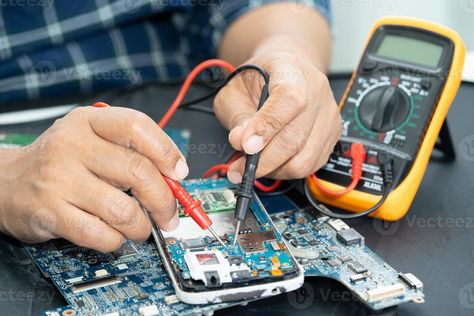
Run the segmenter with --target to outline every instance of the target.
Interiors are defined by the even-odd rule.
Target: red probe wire
[[[366,158],[366,151],[364,147],[361,143],[355,143],[351,144],[350,153],[352,161],[352,172],[351,176],[352,180],[350,184],[346,188],[336,191],[328,188],[323,185],[319,180],[315,174],[310,175],[310,180],[315,184],[317,188],[325,194],[334,197],[338,197],[342,196],[351,191],[355,189],[360,180],[362,176],[362,171],[363,163]]]
[[[211,67],[221,67],[225,69],[230,73],[234,71],[235,67],[229,63],[223,60],[217,59],[211,59],[203,62],[197,65],[190,73],[183,84],[177,96],[165,114],[159,122],[158,124],[162,129],[165,126],[174,114],[183,100],[192,83],[197,76],[204,70]]]

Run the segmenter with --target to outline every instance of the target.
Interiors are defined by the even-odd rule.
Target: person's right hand
[[[137,202],[123,191],[130,189],[133,194],[150,213],[152,218],[161,229],[170,230],[176,228],[179,222],[175,199],[161,174],[176,180],[184,179],[188,173],[186,161],[170,138],[156,124],[153,120],[144,114],[130,109],[114,107],[106,108],[81,107],[74,110],[63,118],[58,120],[31,145],[17,149],[2,149],[0,165],[0,230],[18,239],[28,242],[39,242],[55,238],[64,238],[78,245],[106,252],[116,250],[128,239],[138,241],[148,239],[152,225]]]

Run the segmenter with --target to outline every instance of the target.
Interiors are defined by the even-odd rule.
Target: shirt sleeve
[[[212,29],[212,33],[207,34],[211,36],[210,41],[211,55],[217,55],[217,51],[223,35],[227,29],[236,19],[252,10],[267,4],[283,2],[284,3],[301,3],[319,12],[326,20],[331,27],[332,21],[330,0],[220,0],[219,5],[209,6],[210,15],[209,18],[209,25]]]

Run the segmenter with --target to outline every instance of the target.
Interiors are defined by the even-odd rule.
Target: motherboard
[[[274,293],[278,293],[284,289],[272,282],[282,281],[302,276],[301,269],[289,251],[281,235],[275,230],[270,218],[256,195],[250,206],[250,211],[240,227],[239,234],[234,243],[235,231],[233,218],[236,200],[230,183],[224,180],[216,180],[197,179],[184,182],[183,186],[194,198],[200,200],[203,208],[212,220],[215,231],[221,238],[223,245],[212,235],[200,228],[192,219],[181,214],[180,225],[172,232],[161,232],[161,243],[164,250],[163,255],[172,263],[168,272],[176,277],[177,283],[184,291],[201,293],[205,295],[195,295],[194,301],[189,299],[190,303],[204,303],[220,301],[220,296],[211,297],[204,292],[234,288],[251,285],[264,284],[266,289],[270,289],[270,283],[275,284]],[[254,297],[255,293],[246,295],[244,290],[221,292],[226,301],[241,298]],[[264,296],[263,291],[258,296]]]
[[[313,209],[297,209],[271,215],[277,228],[283,235],[286,240],[291,251],[304,267],[305,276],[323,276],[337,280],[347,287],[357,298],[371,309],[378,310],[408,302],[424,303],[423,283],[411,273],[400,273],[386,263],[366,246],[364,237],[340,219],[332,219],[326,216],[318,216]]]
[[[155,245],[151,240],[141,243],[128,242],[116,252],[105,254],[82,248],[63,240],[55,240],[41,244],[25,246],[45,277],[50,278],[66,300],[69,305],[43,313],[49,316],[72,315],[161,315],[210,314],[215,310],[246,302],[236,302],[205,305],[190,305],[179,302],[169,276],[162,264]],[[270,215],[278,232],[273,232],[277,236],[281,235],[284,239],[272,243],[273,238],[263,244],[276,252],[282,241],[302,265],[306,276],[332,278],[342,283],[359,298],[362,303],[375,310],[397,305],[411,301],[418,303],[424,302],[423,283],[410,273],[399,273],[374,253],[365,245],[363,236],[340,220],[320,216],[311,209],[300,208],[285,196],[261,197],[262,203]],[[234,202],[229,192],[233,188],[230,183],[222,179],[184,181],[184,187],[204,201],[205,209],[211,214],[231,208]],[[189,266],[185,256],[190,253],[211,252],[220,250],[214,241],[205,237],[193,240],[186,236],[175,240],[169,247],[170,253],[184,277],[192,278],[193,268]],[[291,263],[283,256],[278,257],[279,265],[271,256],[262,256],[257,251],[248,253],[256,261],[249,264],[250,274],[255,268],[257,273],[284,273],[284,263]],[[235,253],[227,254],[227,259],[234,257]],[[252,229],[250,220],[246,229]],[[237,254],[246,257],[245,252]]]

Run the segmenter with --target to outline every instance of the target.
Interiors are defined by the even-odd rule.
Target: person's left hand
[[[230,131],[229,140],[234,149],[252,154],[262,151],[256,177],[268,176],[277,179],[304,178],[317,170],[325,164],[342,131],[340,115],[326,76],[308,61],[289,53],[273,53],[249,59],[245,64],[255,64],[264,68],[270,75],[269,98],[257,114],[256,107],[262,91],[263,80],[257,72],[249,70],[235,78],[218,93],[214,105],[216,115],[223,125]],[[236,183],[240,182],[244,168],[245,160],[242,156],[230,166],[228,173],[229,181]]]

